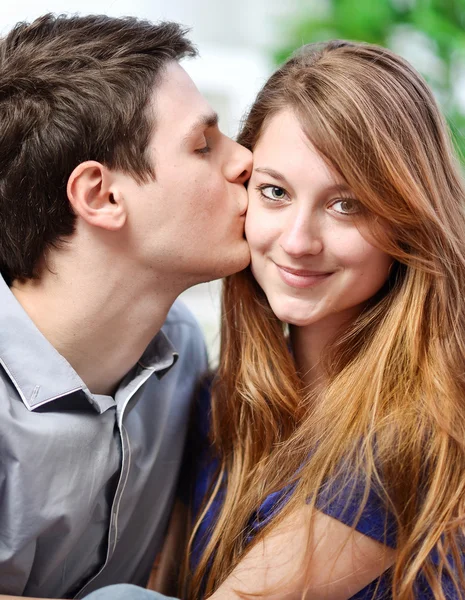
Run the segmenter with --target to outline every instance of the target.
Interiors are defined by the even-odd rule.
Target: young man
[[[178,25],[97,16],[65,18],[47,15],[29,24],[20,24],[0,42],[0,393],[0,594],[47,598],[81,597],[115,582],[145,585],[165,532],[182,452],[190,403],[197,380],[206,367],[204,344],[194,321],[181,305],[171,306],[179,294],[191,285],[235,272],[248,265],[249,253],[243,233],[247,181],[251,164],[250,153],[220,133],[216,115],[177,61],[196,52]]]

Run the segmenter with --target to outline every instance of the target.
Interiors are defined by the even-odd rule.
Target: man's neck
[[[126,279],[120,268],[112,271],[93,265],[91,269],[82,270],[76,269],[70,272],[44,270],[40,278],[22,283],[14,282],[11,290],[26,312],[41,332],[75,370],[93,394],[112,395],[123,377],[137,362],[150,342],[160,329],[177,294],[166,290],[156,292],[154,286],[128,273]]]

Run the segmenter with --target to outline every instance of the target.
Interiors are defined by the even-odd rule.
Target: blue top
[[[156,554],[161,548],[176,486],[190,410],[197,380],[206,368],[206,355],[201,333],[187,309],[178,303],[173,307],[163,327],[119,386],[114,396],[92,394],[71,366],[39,331],[0,276],[0,594],[53,598],[81,597],[105,585],[122,582],[146,585]]]
[[[333,484],[320,491],[315,504],[319,510],[351,527],[355,525],[356,531],[392,548],[396,548],[396,535],[394,518],[387,512],[384,504],[374,488],[370,492],[364,510],[357,520],[360,503],[364,490],[354,479],[341,477]],[[208,445],[208,437],[210,406],[210,397],[208,389],[204,387],[199,395],[196,414],[195,433],[197,448],[190,454],[199,460],[194,467],[195,479],[192,502],[194,515],[198,514],[204,497],[216,472],[217,462],[210,455]],[[250,541],[254,536],[283,506],[291,490],[290,485],[283,490],[269,495],[257,510],[252,514],[247,528],[246,541]],[[215,499],[200,526],[194,542],[191,558],[192,568],[198,564],[203,550],[208,540],[222,501],[220,492]],[[391,572],[389,568],[385,573],[353,596],[350,600],[388,600],[392,598],[391,587]],[[422,576],[418,578],[415,597],[419,600],[432,600],[434,596],[429,586]],[[447,600],[460,600],[450,578],[443,574],[443,589]]]

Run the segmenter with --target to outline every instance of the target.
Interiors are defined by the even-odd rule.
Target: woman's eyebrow
[[[284,175],[273,169],[264,167],[256,167],[253,171],[266,174],[279,181],[280,181],[286,185],[288,185],[288,182]]]
[[[335,193],[354,195],[354,193],[352,189],[348,184],[344,183],[335,183],[335,184],[328,187],[326,191],[326,193],[331,194]]]
[[[288,187],[290,186],[289,182],[284,175],[274,169],[265,167],[256,167],[253,171],[266,174],[277,180],[281,182]],[[352,194],[353,192],[349,185],[344,182],[336,182],[333,184],[328,186],[325,190],[326,193],[348,193]]]

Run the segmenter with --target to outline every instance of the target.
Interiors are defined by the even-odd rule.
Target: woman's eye
[[[336,212],[343,215],[352,215],[360,212],[360,205],[358,201],[354,199],[340,199],[335,201],[331,204],[331,208]]]
[[[264,197],[268,200],[275,201],[280,201],[286,199],[288,193],[284,189],[278,186],[264,185],[266,186],[259,186],[257,189],[263,197]]]

